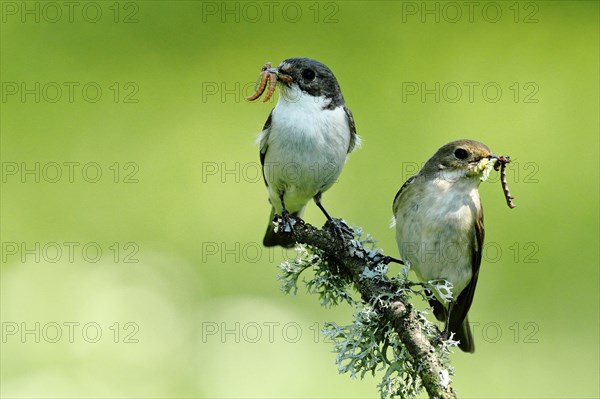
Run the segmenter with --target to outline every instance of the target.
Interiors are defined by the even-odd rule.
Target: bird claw
[[[445,328],[442,332],[436,325],[435,327],[437,330],[437,334],[432,340],[432,344],[436,345],[440,344],[445,341],[447,341],[450,337],[450,332],[448,328]]]
[[[374,261],[378,264],[382,263],[386,265],[390,263],[397,263],[405,266],[405,262],[403,260],[395,258],[390,256],[384,255],[377,255],[377,256]]]
[[[355,234],[354,230],[347,225],[344,220],[338,219],[333,219],[326,222],[325,227],[329,228],[334,236],[334,237],[339,239],[343,241],[347,238],[352,239]]]
[[[279,233],[291,234],[295,234],[294,226],[298,221],[290,215],[289,212],[285,211],[280,215],[276,215],[273,222],[276,226],[276,232]]]

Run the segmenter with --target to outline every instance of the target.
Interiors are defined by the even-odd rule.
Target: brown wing
[[[460,325],[466,317],[472,303],[476,286],[482,258],[482,251],[484,239],[483,209],[481,208],[475,222],[472,255],[472,277],[469,283],[459,295],[451,315],[451,324]]]
[[[399,203],[399,198],[401,194],[414,180],[417,176],[418,175],[414,175],[409,178],[401,187],[397,193],[394,198],[392,209],[394,217],[395,217],[396,213]]]

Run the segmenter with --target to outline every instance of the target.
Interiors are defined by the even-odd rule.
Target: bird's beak
[[[284,83],[289,83],[293,80],[291,76],[283,73],[278,69],[280,68],[270,68],[266,71],[268,72],[276,75],[278,80],[283,82]]]

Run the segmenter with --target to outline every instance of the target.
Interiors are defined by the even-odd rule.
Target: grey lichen
[[[318,294],[321,305],[325,307],[330,307],[345,302],[353,306],[357,305],[349,292],[352,281],[333,271],[332,266],[323,256],[322,251],[316,248],[301,244],[297,244],[295,248],[297,254],[295,258],[287,260],[280,265],[280,268],[284,273],[277,278],[282,282],[281,288],[284,293],[296,295],[298,287],[297,286],[300,274],[312,266],[314,274],[311,278],[302,279],[310,294]]]
[[[321,304],[327,307],[345,302],[355,308],[353,324],[340,326],[335,323],[326,323],[322,333],[334,342],[333,352],[337,353],[336,360],[340,373],[349,373],[352,378],[383,372],[383,377],[378,386],[381,398],[413,398],[425,388],[431,396],[448,398],[455,397],[450,384],[453,371],[449,359],[451,348],[457,344],[452,339],[440,341],[438,328],[426,318],[427,311],[414,309],[410,303],[413,297],[426,298],[428,294],[423,284],[408,281],[408,266],[404,266],[394,278],[389,276],[386,260],[371,237],[363,234],[362,229],[355,229],[355,236],[350,240],[324,243],[319,233],[334,238],[325,230],[317,230],[309,225],[300,224],[295,226],[297,240],[305,243],[296,245],[296,257],[279,265],[283,273],[280,277],[282,292],[296,294],[299,275],[311,268],[314,274],[303,281],[309,293],[318,294]],[[433,282],[426,287],[433,287],[441,293],[450,292],[450,288],[443,282]],[[356,288],[363,301],[353,299],[352,287]]]

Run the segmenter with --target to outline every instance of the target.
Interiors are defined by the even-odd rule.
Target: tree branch
[[[457,398],[450,384],[449,372],[442,364],[435,349],[423,328],[423,322],[412,306],[407,300],[407,296],[398,293],[398,284],[394,285],[391,281],[379,278],[370,278],[366,277],[377,264],[389,262],[386,258],[378,253],[365,248],[355,240],[344,240],[336,239],[332,234],[328,224],[321,230],[305,223],[301,220],[296,220],[293,233],[280,232],[280,234],[292,234],[297,243],[304,244],[319,250],[329,265],[329,272],[337,275],[346,281],[350,281],[359,293],[365,303],[375,304],[375,308],[384,319],[379,322],[391,324],[412,359],[413,366],[422,381],[422,384],[431,398],[441,398],[446,399]]]

